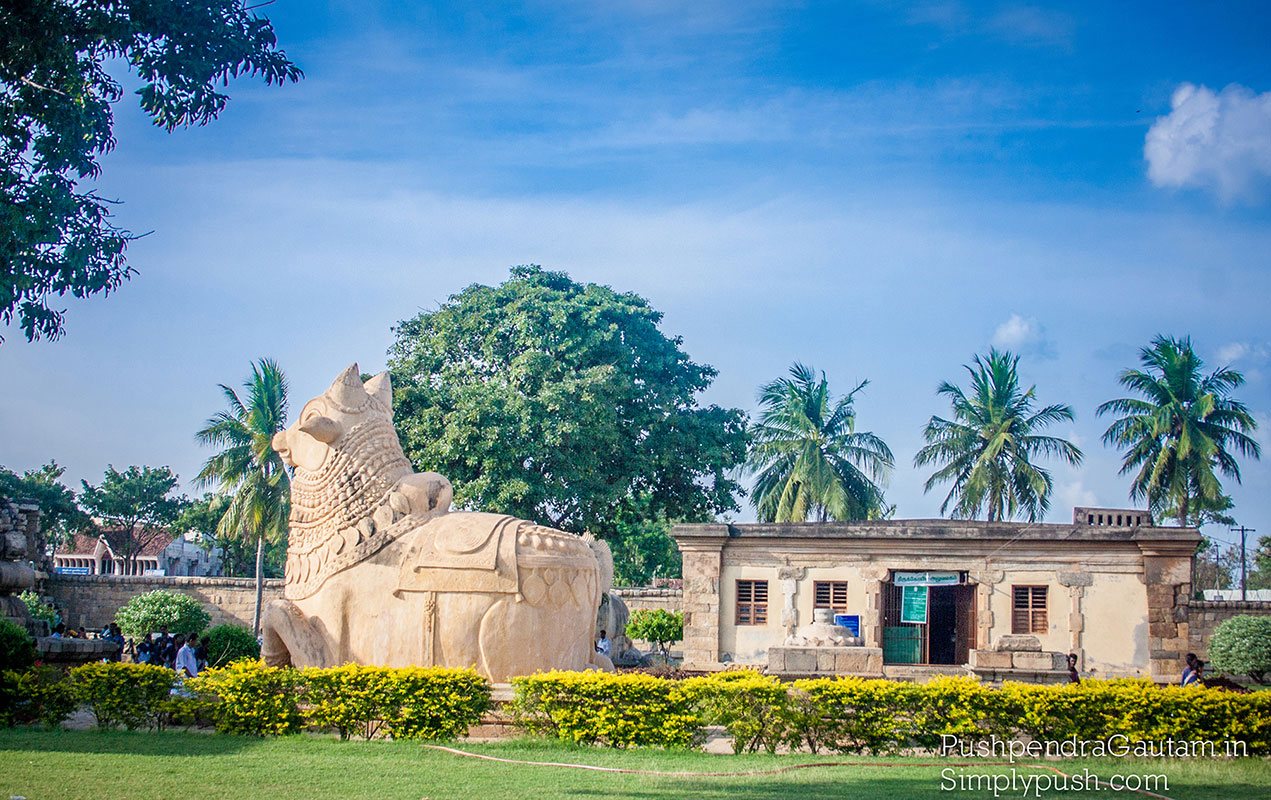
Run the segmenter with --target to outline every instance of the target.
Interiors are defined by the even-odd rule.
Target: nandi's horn
[[[365,392],[374,397],[387,408],[392,409],[392,391],[389,373],[386,371],[378,374],[367,380],[364,385]]]
[[[327,391],[327,396],[341,406],[352,409],[360,408],[366,401],[368,396],[361,381],[358,365],[354,363],[347,368],[334,382]]]

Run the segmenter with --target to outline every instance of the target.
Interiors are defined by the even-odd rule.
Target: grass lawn
[[[457,798],[481,800],[571,797],[605,800],[668,800],[672,798],[851,798],[855,800],[917,800],[922,798],[993,797],[992,790],[942,791],[941,767],[915,766],[920,759],[875,759],[835,755],[739,756],[648,750],[614,751],[527,740],[455,745],[464,750],[511,759],[579,763],[631,769],[685,772],[727,772],[770,769],[799,763],[867,761],[867,766],[820,767],[764,776],[726,777],[658,776],[606,773],[542,766],[521,766],[463,758],[408,742],[349,742],[305,736],[265,739],[182,732],[149,733],[19,730],[0,730],[0,800],[17,796],[31,800],[86,797],[95,800],[245,799],[394,798],[405,800]],[[1071,775],[1088,768],[1098,776],[1165,774],[1169,789],[1158,788],[1160,795],[1189,800],[1264,800],[1271,795],[1271,762],[1250,757],[1242,760],[1140,761],[1131,759],[1051,762]],[[954,774],[1009,774],[1009,768],[954,769]],[[1131,792],[1095,792],[1102,797],[1142,797]],[[1042,793],[1041,797],[1074,797],[1088,792]],[[1019,789],[1002,793],[1001,797],[1023,797]],[[1020,775],[1040,774],[1020,767]]]

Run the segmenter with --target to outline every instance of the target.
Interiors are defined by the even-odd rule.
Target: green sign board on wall
[[[902,586],[902,597],[901,622],[923,624],[927,623],[928,597],[928,586]]]

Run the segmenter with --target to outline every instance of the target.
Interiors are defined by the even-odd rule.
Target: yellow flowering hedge
[[[472,669],[426,668],[391,668],[347,664],[341,667],[303,670],[302,675],[308,707],[306,714],[311,724],[322,729],[334,729],[344,740],[355,734],[368,739],[385,731],[394,738],[451,739],[464,735],[469,726],[477,723],[489,705],[492,686]]]
[[[301,681],[300,672],[288,667],[269,667],[257,660],[241,660],[220,668],[206,670],[187,684],[210,705],[216,728],[219,732],[262,736],[298,733],[303,727],[304,721],[299,708]]]
[[[575,741],[623,747],[634,745],[693,746],[703,739],[705,725],[723,725],[734,738],[734,751],[775,749],[782,744],[849,753],[885,753],[911,747],[939,748],[945,734],[966,742],[993,736],[1009,739],[1104,741],[1116,735],[1129,742],[1210,741],[1223,753],[1223,742],[1244,742],[1250,755],[1271,755],[1271,691],[1242,694],[1200,687],[1158,686],[1147,680],[1089,680],[1073,685],[1045,686],[1010,683],[999,689],[985,686],[970,678],[939,678],[925,685],[848,677],[811,679],[785,684],[754,672],[733,672],[675,682],[641,674],[569,673],[555,672],[514,679],[516,720],[528,732]]]
[[[451,739],[464,735],[470,725],[476,724],[489,705],[492,686],[472,669],[428,668],[391,668],[348,664],[335,668],[301,670],[266,667],[259,661],[245,660],[205,672],[191,683],[212,712],[218,731],[257,735],[286,735],[307,728],[336,731],[344,740],[356,735],[367,739],[386,734],[394,738]]]
[[[70,675],[73,694],[78,701],[89,706],[100,728],[113,728],[122,725],[130,730],[143,727],[163,727],[171,709],[171,691],[178,682],[176,672],[156,665],[101,662],[83,664],[71,670]]]
[[[514,694],[512,709],[514,718],[520,726],[531,733],[587,744],[603,744],[615,747],[644,746],[685,747],[695,744],[701,738],[703,723],[683,682],[665,680],[647,674],[553,671],[511,678]]]
[[[773,754],[781,744],[797,745],[802,743],[798,722],[803,711],[784,685],[775,678],[752,671],[735,671],[689,679],[683,682],[684,691],[700,711],[706,724],[723,726],[733,740],[734,753],[755,752],[761,747]]]

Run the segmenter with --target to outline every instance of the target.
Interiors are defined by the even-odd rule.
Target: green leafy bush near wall
[[[116,620],[124,635],[133,638],[141,637],[153,632],[167,631],[174,634],[198,633],[205,629],[210,621],[210,616],[202,607],[198,600],[191,596],[167,590],[155,590],[135,596],[116,613]]]
[[[178,681],[176,672],[156,665],[99,662],[82,665],[71,670],[70,675],[74,696],[93,711],[98,727],[113,728],[122,725],[130,730],[146,727],[162,728],[170,711],[171,691]]]
[[[53,607],[44,602],[39,595],[30,590],[25,590],[19,596],[25,605],[31,618],[47,621],[51,629],[55,624],[57,613]]]
[[[1239,615],[1220,622],[1210,639],[1208,651],[1214,670],[1248,676],[1262,684],[1271,672],[1271,617],[1264,616]]]
[[[260,655],[260,645],[251,630],[243,626],[231,624],[223,624],[210,628],[200,639],[207,649],[209,667],[221,667],[242,659],[258,659]]]
[[[684,624],[682,612],[659,609],[638,609],[632,612],[625,629],[626,635],[633,639],[638,639],[654,643],[660,650],[664,658],[668,657],[668,644],[682,640]]]
[[[34,663],[36,656],[35,642],[25,629],[6,619],[0,618],[0,670],[25,670]]]
[[[912,747],[939,748],[947,735],[969,744],[993,735],[1006,739],[1101,741],[1120,736],[1124,742],[1177,740],[1214,742],[1220,754],[1226,742],[1244,742],[1250,755],[1271,755],[1271,692],[1240,694],[1200,687],[1162,687],[1146,680],[1085,681],[1077,685],[1047,686],[1008,683],[1000,689],[986,687],[969,678],[941,678],[924,685],[852,678],[810,679],[784,685],[754,672],[740,672],[676,682],[645,675],[554,673],[514,679],[516,719],[531,734],[623,747],[633,745],[690,746],[702,740],[706,725],[722,725],[735,737],[734,750],[777,749],[782,743],[845,753],[890,753]]]

